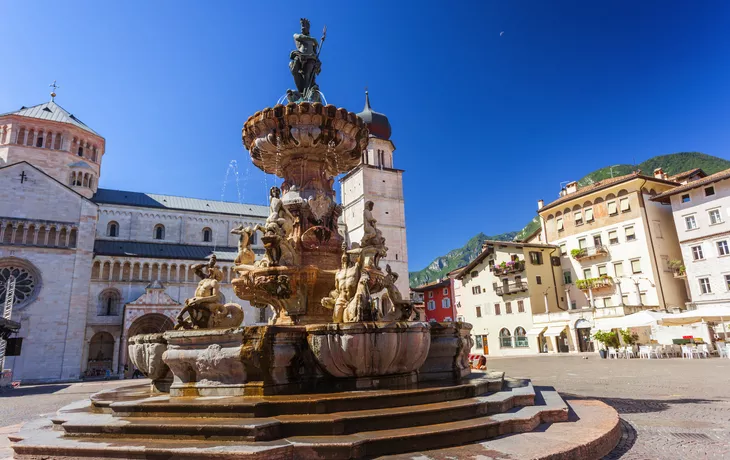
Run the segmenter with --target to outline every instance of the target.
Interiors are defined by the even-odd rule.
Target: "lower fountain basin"
[[[307,338],[310,349],[323,369],[332,376],[338,378],[360,378],[412,373],[423,365],[428,355],[431,339],[429,323],[423,322],[365,322],[363,323],[332,323],[306,326]]]
[[[143,373],[147,377],[151,379],[154,387],[161,391],[166,391],[172,378],[170,374],[170,368],[163,360],[163,355],[167,349],[167,342],[162,333],[154,333],[152,334],[142,334],[131,337],[128,342],[128,352],[129,358],[133,365]]]

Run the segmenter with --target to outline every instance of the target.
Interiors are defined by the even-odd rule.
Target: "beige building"
[[[366,91],[366,101],[364,110],[358,114],[367,124],[370,131],[370,138],[367,150],[363,152],[360,164],[341,178],[341,194],[343,210],[343,218],[346,225],[347,240],[351,243],[359,243],[363,235],[363,212],[368,201],[374,201],[376,205],[373,210],[373,215],[377,222],[378,229],[382,231],[388,249],[387,256],[382,259],[381,265],[389,264],[394,272],[399,275],[397,286],[401,293],[409,292],[408,271],[408,260],[402,175],[404,171],[394,168],[393,153],[396,148],[390,139],[391,129],[387,116],[373,111],[370,105],[369,96]]]
[[[455,293],[459,298],[457,305],[457,315],[473,325],[472,334],[475,339],[473,352],[499,356],[537,353],[546,349],[551,350],[556,346],[554,341],[546,340],[544,335],[534,334],[533,314],[562,311],[566,308],[560,263],[560,254],[558,246],[533,243],[520,243],[497,241],[486,241],[478,257],[456,275],[462,286]]]
[[[593,351],[591,336],[601,318],[621,316],[645,309],[681,309],[688,298],[683,281],[675,278],[669,262],[682,256],[670,208],[649,199],[679,185],[679,180],[690,180],[697,172],[669,178],[660,168],[651,176],[638,173],[607,179],[579,188],[576,182],[569,183],[556,200],[543,206],[541,200],[538,204],[538,212],[542,222],[542,237],[545,242],[560,247],[562,272],[567,310],[554,313],[536,314],[533,319],[536,326],[545,328],[545,334],[560,328],[566,336],[568,351]]]

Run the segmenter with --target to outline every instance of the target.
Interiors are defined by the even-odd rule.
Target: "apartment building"
[[[537,205],[542,227],[542,237],[545,242],[559,247],[566,311],[534,315],[535,326],[547,328],[545,333],[553,333],[557,328],[568,329],[564,351],[593,351],[591,335],[599,319],[626,315],[645,309],[681,309],[688,298],[683,281],[675,278],[670,262],[681,257],[678,238],[670,208],[650,199],[677,187],[681,182],[696,178],[703,173],[697,170],[669,178],[660,167],[650,177],[639,172],[600,181],[579,188],[577,182],[571,182],[562,190],[558,199],[546,205],[540,200]]]
[[[410,289],[415,293],[417,293],[424,305],[425,318],[427,321],[448,322],[453,321],[456,316],[455,312],[453,282],[452,278],[447,277]]]
[[[730,304],[730,169],[674,187],[652,198],[653,202],[670,205],[682,255],[672,265],[675,270],[675,276],[686,281],[691,297],[691,306],[699,308],[709,306]]]
[[[473,325],[472,334],[475,340],[473,352],[488,355],[504,356],[535,353],[555,347],[555,343],[534,330],[532,317],[535,312],[556,312],[566,308],[564,304],[561,267],[558,247],[553,245],[496,241],[486,241],[480,254],[454,277],[462,284],[457,294],[460,299],[457,308],[457,315]]]

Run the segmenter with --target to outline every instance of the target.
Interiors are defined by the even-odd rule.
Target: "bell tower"
[[[409,291],[408,272],[408,262],[402,178],[403,170],[394,168],[393,155],[395,147],[391,139],[391,127],[387,117],[383,114],[373,111],[367,90],[366,92],[365,107],[358,115],[369,127],[369,140],[367,148],[362,154],[360,164],[347,173],[341,180],[341,192],[344,222],[346,226],[346,237],[348,241],[358,243],[363,235],[363,213],[366,201],[374,201],[373,215],[377,221],[377,226],[384,236],[388,249],[387,256],[381,259],[380,266],[384,269],[386,264],[390,265],[393,272],[399,275],[397,286],[403,296],[407,296]]]
[[[105,149],[105,139],[55,102],[55,89],[59,87],[54,84],[50,102],[30,107],[22,107],[16,111],[0,114],[0,167],[25,161],[39,168],[49,175],[87,198],[91,198],[97,191],[102,159]]]

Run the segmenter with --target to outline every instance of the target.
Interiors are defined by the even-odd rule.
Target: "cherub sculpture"
[[[234,262],[236,266],[243,265],[252,265],[255,261],[256,256],[251,247],[252,242],[255,232],[255,230],[250,227],[244,227],[243,224],[231,230],[230,234],[235,234],[239,235],[238,252]]]
[[[195,296],[186,300],[185,305],[178,314],[175,329],[203,329],[236,327],[241,325],[244,315],[240,305],[233,303],[223,304],[224,297],[220,290],[220,284],[223,278],[221,270],[216,267],[216,256],[212,254],[207,264],[197,264],[190,267],[201,280],[195,291]]]

